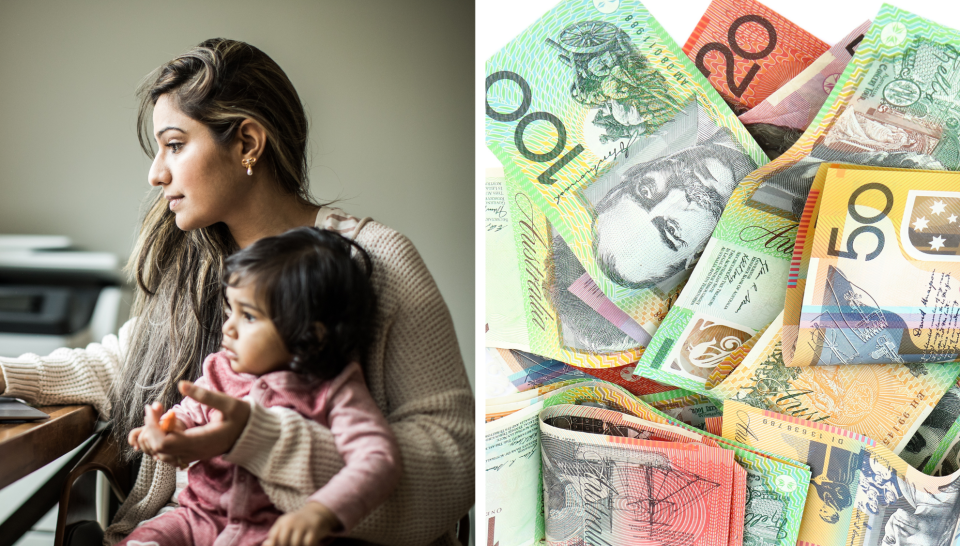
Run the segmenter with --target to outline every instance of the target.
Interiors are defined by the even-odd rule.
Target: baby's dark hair
[[[376,296],[370,279],[372,264],[369,255],[359,244],[334,232],[313,227],[300,227],[277,236],[263,238],[227,258],[223,282],[225,287],[237,287],[253,281],[258,299],[266,306],[264,312],[268,314],[293,358],[290,364],[291,370],[319,379],[333,379],[352,361],[365,362],[373,331],[376,308]],[[325,332],[322,338],[318,335],[317,323],[322,324]],[[356,258],[350,253],[356,249]]]

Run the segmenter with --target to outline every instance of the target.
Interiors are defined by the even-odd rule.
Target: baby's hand
[[[320,503],[311,501],[298,511],[285,514],[278,519],[270,530],[268,537],[262,546],[317,546],[321,540],[341,526],[337,517],[327,507]]]
[[[161,447],[164,437],[170,433],[179,433],[186,430],[186,426],[178,419],[173,411],[169,409],[162,417],[158,417],[163,408],[161,404],[155,403],[145,408],[145,425],[131,431],[128,440],[132,446],[142,451],[147,455],[157,459],[157,454]]]

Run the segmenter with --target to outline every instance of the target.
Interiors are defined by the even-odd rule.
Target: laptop
[[[30,406],[15,398],[0,396],[0,423],[7,421],[30,421],[50,418],[47,414]]]

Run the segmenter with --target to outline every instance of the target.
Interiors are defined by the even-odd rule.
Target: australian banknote
[[[639,396],[639,400],[676,419],[704,431],[706,419],[723,415],[721,409],[716,406],[712,400],[704,396],[682,389],[675,390]]]
[[[563,380],[590,377],[583,370],[558,361],[521,351],[486,347],[488,399],[520,391],[524,391]]]
[[[485,239],[485,341],[487,347],[531,351],[527,331],[527,316],[523,303],[520,268],[523,263],[518,257],[511,208],[508,204],[508,195],[502,168],[489,168],[485,174],[484,235]]]
[[[960,174],[948,172],[867,170],[836,168],[828,169],[820,201],[799,322],[798,339],[792,366],[905,362],[916,363],[954,361],[960,354],[960,278],[960,192],[955,191],[960,181]]]
[[[485,415],[485,422],[489,423],[506,417],[529,408],[542,408],[545,400],[563,392],[572,389],[585,383],[595,383],[585,379],[574,379],[559,382],[555,384],[547,385],[533,390],[488,400],[484,407]]]
[[[540,208],[536,205],[514,180],[498,176],[492,171],[486,179],[488,227],[486,237],[487,263],[486,322],[485,341],[488,346],[522,351],[580,367],[603,368],[626,365],[637,361],[643,349],[638,341],[605,318],[587,302],[572,293],[569,286],[556,285],[555,279],[574,269],[576,276],[581,275],[579,264]],[[570,327],[574,324],[591,324],[588,330]],[[501,220],[493,224],[489,217],[494,214]],[[604,294],[596,294],[595,300],[606,300]]]
[[[662,432],[667,426],[689,440],[698,439],[703,444],[733,450],[735,459],[747,472],[746,522],[754,524],[745,526],[746,543],[780,545],[795,545],[809,477],[809,468],[787,459],[697,430],[649,406],[615,385],[603,383],[585,383],[555,391],[538,402],[485,425],[486,449],[486,505],[488,537],[502,545],[531,544],[543,538],[543,488],[530,477],[540,480],[539,435],[533,434],[531,427],[537,427],[537,416],[542,409],[561,404],[604,408],[642,419]],[[629,436],[631,432],[624,428],[623,433]]]
[[[906,450],[922,423],[931,415],[938,403],[960,374],[960,365],[905,365],[899,364],[813,367],[796,368],[784,366],[781,345],[782,314],[773,321],[750,354],[722,383],[710,391],[712,396],[723,401],[724,408],[729,401],[737,401],[768,410],[869,436],[895,453],[901,453]]]
[[[485,444],[485,480],[486,500],[484,526],[487,530],[488,541],[504,546],[527,546],[538,544],[544,535],[539,429],[537,418],[542,405],[528,407],[488,423],[484,426]]]
[[[569,289],[586,273],[604,295],[650,335],[656,330],[704,247],[726,201],[739,180],[767,158],[711,86],[645,8],[635,0],[601,3],[590,0],[565,0],[492,57],[486,64],[486,143],[504,166],[507,184],[515,184],[520,208],[543,211],[544,219],[532,231],[515,234],[531,352],[555,357],[536,348],[556,343],[590,355],[618,355],[564,361],[580,366],[602,367],[629,363],[619,355],[633,351],[634,360],[643,344],[611,324]],[[530,273],[523,262],[532,257],[536,265]],[[559,341],[537,341],[560,333]]]
[[[662,433],[641,420],[603,409],[572,405],[557,405],[541,411],[540,418],[546,544],[689,544],[725,546],[732,543],[730,534],[743,531],[746,490],[746,471],[735,462],[732,451],[693,441],[680,441],[675,435]]]
[[[704,388],[708,390],[713,388],[721,383],[742,361],[753,348],[765,331],[767,327],[763,327],[752,336],[742,343],[737,349],[725,356],[723,360],[715,367],[705,382]]]
[[[638,417],[648,422],[674,426],[699,436],[703,444],[722,447],[733,451],[735,460],[747,471],[747,481],[744,538],[744,544],[794,545],[799,531],[799,519],[806,497],[806,487],[809,482],[809,468],[787,458],[783,458],[694,428],[646,404],[615,386],[601,384],[597,385],[582,385],[563,391],[547,400],[546,406],[561,403],[602,407],[624,414]]]
[[[840,545],[879,546],[906,544],[950,546],[957,541],[960,523],[960,471],[942,478],[925,475],[870,438],[828,425],[800,419],[734,402],[728,402],[724,407],[723,430],[725,437],[796,459],[810,465],[812,477],[800,529],[799,544],[814,546]]]
[[[828,50],[828,45],[767,6],[752,0],[713,0],[684,45],[683,50],[738,115],[752,109],[803,71]]]
[[[871,171],[881,170],[896,171],[901,176],[907,176],[916,171],[909,169],[894,169],[887,167],[882,167],[842,164],[822,163],[819,167],[810,188],[807,200],[800,219],[787,282],[784,304],[783,327],[781,335],[784,364],[792,367],[799,331],[799,324],[803,299],[807,284],[810,260],[814,253],[814,242],[816,238],[816,229],[822,200],[824,184],[831,169]]]
[[[952,474],[958,470],[956,451],[948,458],[948,454],[960,437],[960,384],[954,384],[940,399],[929,415],[924,420],[905,447],[899,454],[907,463],[927,474],[938,475]]]
[[[938,476],[949,475],[960,470],[960,410],[957,406],[960,399],[960,380],[958,384],[947,393],[935,409],[936,417],[932,414],[917,433],[923,434],[924,440],[922,447],[918,441],[916,446],[921,448],[921,453],[929,450],[928,444],[936,444],[935,448],[923,459],[924,463],[921,470],[926,473]],[[947,424],[951,418],[955,419],[947,428]]]
[[[486,351],[487,357],[487,384],[488,398],[492,398],[539,387],[563,380],[586,378],[595,378],[615,384],[638,396],[667,391],[676,390],[674,386],[662,384],[634,374],[634,364],[602,368],[582,368],[570,365],[560,361],[513,349],[499,349],[487,347]]]
[[[819,113],[798,143],[775,161],[749,174],[737,187],[685,289],[648,346],[637,367],[637,373],[696,392],[702,389],[713,368],[774,318],[783,307],[785,290],[799,221],[817,168],[826,161],[899,167],[956,169],[960,163],[952,147],[960,125],[951,121],[955,99],[937,94],[934,103],[925,95],[914,105],[893,107],[879,102],[890,85],[887,95],[902,104],[907,104],[896,97],[898,86],[937,87],[944,74],[960,74],[953,68],[956,58],[949,53],[960,40],[960,33],[885,4]],[[895,83],[905,64],[928,67],[909,74],[909,83]],[[921,126],[932,128],[924,133],[915,129]]]
[[[869,20],[856,28],[819,57],[804,70],[748,111],[738,116],[740,120],[772,160],[785,152],[795,143],[817,115],[871,24]]]

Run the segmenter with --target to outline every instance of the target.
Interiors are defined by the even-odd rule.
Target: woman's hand
[[[275,522],[263,546],[315,546],[341,525],[338,518],[325,506],[321,503],[310,501],[300,510],[283,515]]]
[[[209,459],[229,452],[247,424],[250,413],[250,407],[246,402],[228,395],[198,387],[189,381],[180,381],[179,388],[181,393],[215,410],[207,424],[190,428],[181,432],[173,432],[166,434],[155,443],[150,444],[156,459],[172,464],[186,465],[194,461]],[[145,431],[154,425],[159,429],[159,411],[152,413],[148,410],[144,426]],[[139,437],[142,446],[143,440],[143,432]]]

